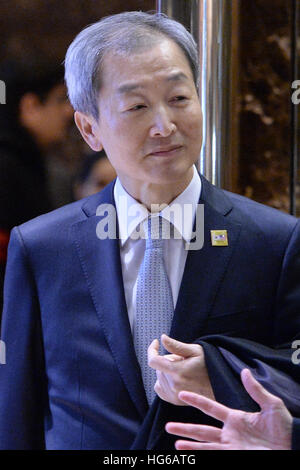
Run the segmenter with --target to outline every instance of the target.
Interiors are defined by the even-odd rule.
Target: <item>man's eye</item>
[[[139,104],[141,105],[137,105],[130,108],[129,111],[136,111],[146,107],[147,106],[143,105]]]
[[[173,98],[173,101],[177,102],[186,100],[187,98],[186,96],[180,95],[181,96],[177,96]]]

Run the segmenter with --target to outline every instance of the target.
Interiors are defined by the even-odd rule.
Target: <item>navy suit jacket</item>
[[[156,398],[149,410],[147,403],[129,324],[124,292],[118,240],[100,240],[96,235],[96,228],[100,219],[96,214],[97,206],[106,203],[113,204],[113,182],[100,193],[37,218],[14,229],[10,241],[4,293],[5,300],[2,324],[2,339],[6,344],[6,364],[0,366],[0,449],[174,449],[174,438],[163,431],[168,419],[216,424],[213,420],[190,407],[177,407]],[[299,367],[291,362],[291,341],[299,337],[300,325],[300,227],[296,219],[242,197],[215,188],[202,177],[201,201],[205,206],[205,241],[202,250],[189,251],[171,329],[171,336],[188,343],[197,342],[203,345],[210,379],[217,399],[227,405],[250,411],[258,409],[243,388],[239,379],[239,368],[245,364],[276,387],[291,408],[298,406],[295,388],[299,382]],[[229,247],[211,246],[210,230],[228,230]]]

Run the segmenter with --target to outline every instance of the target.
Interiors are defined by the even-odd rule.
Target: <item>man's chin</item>
[[[149,180],[149,175],[153,183],[160,184],[170,184],[181,183],[184,181],[191,180],[193,173],[193,162],[189,165],[173,164],[167,166],[165,165],[161,165],[158,167],[152,169],[152,171],[147,174]]]

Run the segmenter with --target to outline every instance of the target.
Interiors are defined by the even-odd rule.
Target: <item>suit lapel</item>
[[[184,342],[192,342],[200,336],[206,321],[212,309],[222,281],[227,269],[241,230],[241,224],[229,220],[228,214],[232,211],[232,205],[225,192],[221,191],[210,184],[205,178],[201,177],[202,181],[202,188],[200,204],[204,204],[204,244],[202,249],[189,252],[187,258],[171,330],[170,335]],[[211,239],[211,230],[227,230],[229,246],[212,246]]]
[[[118,239],[99,240],[96,234],[97,225],[101,218],[95,215],[97,207],[101,204],[110,204],[114,206],[113,197],[113,184],[110,184],[100,195],[89,200],[83,208],[88,218],[78,223],[73,226],[75,242],[86,281],[103,331],[122,378],[132,400],[143,418],[146,414],[148,407],[139,367],[135,354],[128,316],[124,291]]]

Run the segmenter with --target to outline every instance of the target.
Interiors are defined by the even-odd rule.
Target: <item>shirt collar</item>
[[[166,207],[159,213],[162,217],[173,224],[183,239],[188,242],[191,240],[195,215],[201,192],[201,180],[194,164],[193,169],[194,171],[192,180],[184,191],[180,194]],[[121,246],[123,246],[132,233],[150,214],[147,208],[136,200],[126,192],[118,177],[114,189],[114,196],[118,218],[119,230],[119,235]],[[181,216],[175,215],[180,213]]]

